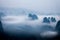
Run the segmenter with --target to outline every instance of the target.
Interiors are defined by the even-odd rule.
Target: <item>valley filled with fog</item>
[[[15,36],[21,36],[21,37],[25,36],[24,39],[27,35],[27,37],[32,35],[33,37],[33,35],[38,37],[42,36],[40,37],[48,37],[46,38],[50,37],[54,37],[59,34],[60,35],[58,32],[59,31],[59,27],[60,27],[58,23],[57,23],[60,19],[60,0],[0,0],[0,26],[1,24],[0,30],[2,27],[3,32],[7,34],[12,37]]]
[[[54,29],[58,20],[60,20],[59,17],[60,16],[56,16],[50,15],[49,16],[43,15],[38,15],[38,19],[36,20],[29,20],[31,19],[27,16],[29,15],[22,15],[18,16],[6,16],[2,17],[2,22],[4,31],[10,33],[14,34],[15,33],[19,33],[17,34],[25,32],[26,33],[31,33],[29,34],[34,33],[34,35],[37,31],[38,33],[43,30],[45,29],[43,28],[41,29],[40,27],[44,26],[42,25],[50,25],[50,26],[54,28],[52,29]],[[44,23],[43,22],[43,18],[46,17],[55,17],[57,21],[56,22]],[[45,26],[45,27],[46,27],[47,26]],[[48,30],[49,30],[49,29],[48,28]]]
[[[60,20],[60,17],[59,14],[56,13],[40,13],[39,11],[29,10],[24,8],[0,8],[0,15],[1,16],[0,19],[2,23],[3,29],[5,33],[7,33],[7,34],[12,34],[13,36],[14,34],[18,34],[19,35],[19,34],[33,34],[33,35],[40,34],[40,35],[45,36],[46,35],[46,36],[56,35],[58,33],[54,31],[57,23]],[[43,21],[45,17],[49,18],[49,20],[50,22],[47,23],[45,23]],[[52,18],[52,17],[56,19],[56,22],[51,22],[51,19],[50,18]],[[35,15],[36,18],[35,19],[33,15]],[[49,35],[47,33],[51,33]],[[29,15],[30,15],[30,18]],[[30,14],[32,14],[30,15]],[[31,15],[32,15],[32,16]],[[32,19],[31,19],[32,18]],[[37,19],[36,19],[37,18]],[[46,21],[46,20],[45,20]]]

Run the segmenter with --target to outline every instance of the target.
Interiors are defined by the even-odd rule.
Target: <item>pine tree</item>
[[[43,23],[50,23],[50,20],[46,17],[43,18]]]
[[[27,17],[29,17],[33,20],[34,20],[38,19],[37,15],[33,14],[29,14],[29,16]]]
[[[56,19],[53,17],[51,17],[51,21],[54,22],[56,22]]]

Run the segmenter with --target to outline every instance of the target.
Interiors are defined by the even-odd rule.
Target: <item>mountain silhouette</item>
[[[56,25],[56,29],[60,34],[60,20],[59,20]]]
[[[50,20],[46,17],[43,18],[43,23],[50,23]]]
[[[29,17],[33,20],[34,20],[38,19],[37,15],[33,14],[29,14],[28,17]]]
[[[56,19],[53,17],[51,17],[51,21],[54,22],[56,22]]]

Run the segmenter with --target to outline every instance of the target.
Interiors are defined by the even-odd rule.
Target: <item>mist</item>
[[[36,11],[40,13],[47,14],[52,14],[50,13],[56,14],[60,14],[60,7],[59,3],[60,5],[60,0],[0,0],[0,7],[5,8],[22,8],[32,10]]]

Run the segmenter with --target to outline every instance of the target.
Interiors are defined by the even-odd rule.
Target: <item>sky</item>
[[[5,9],[5,7],[10,8],[23,8],[33,10],[38,11],[44,13],[60,13],[60,0],[0,0],[0,7],[4,7]]]

